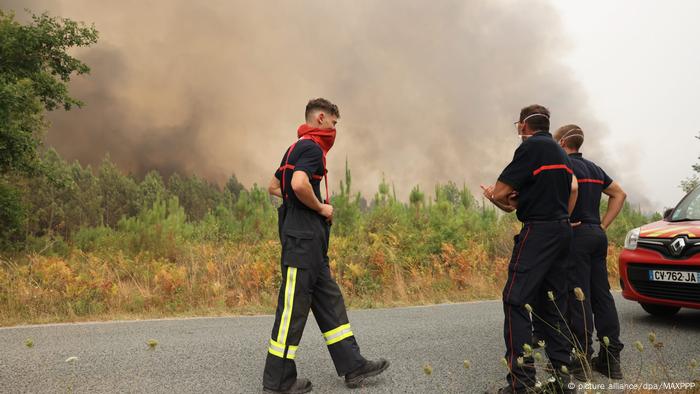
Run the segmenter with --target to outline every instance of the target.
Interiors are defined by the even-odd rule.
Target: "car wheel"
[[[672,306],[667,306],[655,304],[639,303],[645,311],[650,314],[656,316],[666,317],[675,315],[681,308]]]

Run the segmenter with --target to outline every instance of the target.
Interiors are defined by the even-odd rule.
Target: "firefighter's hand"
[[[581,225],[583,223],[580,221],[576,222],[574,222],[570,223],[571,227],[574,228],[572,227],[577,227]]]
[[[488,186],[482,185],[480,185],[482,190],[483,190],[483,194],[488,200],[493,201],[493,193],[495,186],[493,185]]]
[[[508,204],[512,207],[517,209],[518,205],[518,201],[519,193],[516,191],[512,191],[508,196]]]
[[[328,222],[332,222],[333,214],[334,209],[332,205],[328,204],[321,204],[321,209],[317,212],[324,217]]]

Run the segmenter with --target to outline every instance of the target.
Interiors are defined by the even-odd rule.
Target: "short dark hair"
[[[307,103],[305,111],[305,119],[309,120],[309,116],[313,111],[320,110],[325,112],[328,114],[333,115],[340,118],[340,114],[337,105],[333,104],[329,100],[322,98],[315,98],[317,99],[312,99]]]
[[[531,130],[536,131],[542,131],[549,132],[550,123],[549,119],[550,115],[549,111],[545,106],[534,104],[529,106],[525,107],[521,110],[520,115],[519,122],[525,122]],[[544,115],[542,116],[530,116],[536,114]]]
[[[553,137],[556,141],[560,141],[563,138],[565,138],[565,146],[570,149],[578,151],[581,147],[584,141],[584,133],[582,129],[578,126],[574,124],[569,124],[561,127],[556,131]]]

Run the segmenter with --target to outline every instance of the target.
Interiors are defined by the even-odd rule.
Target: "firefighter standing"
[[[577,202],[571,217],[574,227],[571,253],[569,257],[569,284],[571,289],[578,287],[583,291],[583,309],[580,304],[581,296],[570,295],[569,312],[569,320],[583,358],[578,360],[572,371],[577,378],[583,380],[590,377],[590,373],[584,370],[589,365],[601,373],[611,378],[619,379],[623,378],[619,360],[623,345],[620,340],[620,324],[613,297],[610,292],[606,259],[607,259],[608,240],[605,231],[622,209],[626,195],[618,183],[613,181],[599,166],[583,157],[579,150],[584,141],[584,134],[581,128],[572,124],[559,128],[554,137],[571,158],[574,172],[579,184],[579,192]],[[592,333],[594,325],[600,344],[598,356],[590,360],[593,352]],[[601,222],[600,213],[600,201],[603,193],[609,196],[607,210]]]
[[[282,247],[281,269],[282,277],[275,320],[269,344],[263,379],[263,387],[266,392],[283,393],[305,393],[312,390],[312,383],[306,379],[297,379],[295,360],[309,310],[313,311],[339,376],[344,376],[347,387],[357,387],[367,378],[381,373],[389,367],[388,360],[368,361],[362,356],[349,323],[342,294],[329,269],[327,252],[333,211],[333,207],[329,204],[327,180],[325,181],[326,197],[325,203],[321,201],[320,181],[326,174],[326,154],[333,145],[336,133],[335,126],[340,115],[338,107],[327,100],[320,98],[309,101],[305,112],[306,122],[298,128],[298,139],[286,152],[269,188],[270,194],[283,198],[283,203],[279,210],[279,234]]]
[[[531,346],[532,326],[530,310],[540,297],[546,297],[549,301],[542,303],[542,310],[534,310],[534,314],[547,322],[543,335],[547,345],[545,349],[555,372],[555,381],[552,385],[556,391],[567,391],[568,375],[560,372],[570,365],[570,346],[568,340],[554,327],[563,327],[567,304],[567,276],[565,263],[569,250],[572,234],[569,216],[575,204],[577,191],[577,185],[568,156],[554,140],[549,132],[549,111],[541,105],[532,105],[522,109],[516,127],[523,141],[515,152],[512,162],[504,169],[495,185],[487,187],[483,186],[484,195],[498,207],[507,212],[517,210],[517,217],[523,224],[521,232],[516,236],[506,284],[503,291],[504,323],[504,335],[509,373],[507,377],[508,385],[500,389],[498,393],[524,393],[535,389],[536,375],[533,357],[525,348],[526,344]]]

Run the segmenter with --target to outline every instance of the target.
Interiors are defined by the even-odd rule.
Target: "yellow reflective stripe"
[[[281,352],[283,352],[286,345],[277,342],[271,339],[270,342],[270,347],[274,348],[280,351]],[[295,353],[298,348],[298,346],[290,345],[286,347],[288,347],[288,353]]]
[[[326,342],[327,345],[332,345],[354,335],[352,331],[348,330],[347,332],[343,332],[339,334],[335,337],[331,339],[328,339]]]
[[[345,324],[327,332],[323,333],[323,335],[326,340],[326,345],[331,345],[343,340],[351,336],[353,336],[353,332],[351,330],[350,324]]]
[[[280,358],[284,358],[283,353],[284,352],[280,352],[272,348],[269,348],[268,350],[270,354],[272,354]],[[291,360],[295,359],[296,355],[291,353],[288,353],[286,358]]]
[[[280,322],[277,339],[278,342],[284,345],[286,342],[291,322],[291,317],[293,306],[295,289],[297,270],[295,267],[288,267],[286,281],[284,303],[284,307]]]
[[[270,347],[268,350],[270,354],[272,354],[280,358],[284,358],[283,352],[280,352]]]
[[[270,345],[268,351],[272,354],[280,358],[284,358],[284,350],[285,346],[273,340],[270,340]],[[298,346],[288,346],[287,353],[287,359],[295,359],[296,353]]]
[[[283,353],[284,351],[284,345],[280,344],[273,340],[270,340],[270,348]]]
[[[334,329],[323,333],[324,338],[327,338],[341,331],[348,329],[350,329],[350,324],[344,324]]]

